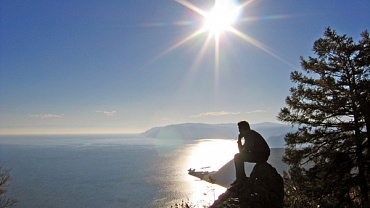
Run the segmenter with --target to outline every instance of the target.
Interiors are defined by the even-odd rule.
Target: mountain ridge
[[[172,124],[165,126],[152,128],[140,134],[143,136],[151,138],[168,139],[196,140],[203,139],[232,139],[237,138],[238,134],[238,128],[236,123],[223,123],[217,124],[195,123],[182,123],[178,124]],[[284,148],[285,144],[284,136],[289,132],[295,131],[297,129],[289,125],[270,122],[261,122],[263,123],[250,124],[251,128],[252,129],[260,133],[265,139],[271,148]]]

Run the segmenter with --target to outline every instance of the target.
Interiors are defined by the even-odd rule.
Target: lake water
[[[192,141],[176,140],[161,140],[150,138],[144,138],[137,135],[47,135],[40,136],[0,136],[0,165],[7,169],[11,169],[11,178],[8,196],[19,201],[15,207],[49,207],[170,207],[182,201],[189,201],[200,207],[206,204],[211,204],[218,195],[224,192],[225,188],[199,180],[187,174],[187,169],[192,168],[207,170],[216,170],[231,159],[237,151],[235,140],[225,140],[217,139]]]

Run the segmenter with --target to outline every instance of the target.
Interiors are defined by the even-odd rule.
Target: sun
[[[240,7],[237,6],[234,2],[235,1],[225,0],[216,0],[214,6],[209,12],[205,13],[204,18],[203,28],[202,29],[209,32],[211,36],[218,36],[225,31],[227,31],[231,29],[233,25],[237,20],[239,16],[240,12]]]
[[[236,23],[246,21],[248,20],[245,18],[240,19],[241,14],[245,8],[257,0],[246,0],[242,3],[236,0],[214,0],[214,6],[209,10],[204,10],[195,5],[187,0],[175,0],[176,2],[197,13],[201,16],[203,21],[199,28],[184,38],[174,44],[159,55],[159,57],[163,56],[179,47],[196,38],[201,36],[201,34],[208,33],[208,37],[204,41],[192,65],[192,68],[196,68],[202,60],[207,49],[210,45],[212,38],[214,41],[214,60],[215,78],[216,84],[218,81],[218,77],[220,65],[220,60],[222,49],[220,44],[222,36],[226,35],[225,31],[240,38],[244,41],[254,46],[273,57],[295,68],[295,65],[284,59],[266,45],[236,28]],[[258,19],[264,19],[264,17],[257,18]],[[252,20],[256,18],[251,18]]]

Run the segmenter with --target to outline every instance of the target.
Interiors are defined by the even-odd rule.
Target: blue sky
[[[285,106],[285,99],[292,84],[289,78],[291,71],[300,69],[299,57],[312,55],[313,42],[323,36],[325,28],[330,26],[340,34],[346,34],[358,40],[362,31],[370,28],[370,1],[365,0],[351,1],[330,1],[262,0],[250,1],[242,10],[237,22],[232,25],[241,35],[226,31],[220,35],[218,64],[215,63],[215,45],[213,39],[206,45],[209,33],[205,32],[176,47],[183,40],[203,26],[204,17],[175,0],[57,1],[53,0],[33,1],[0,0],[0,134],[18,133],[25,134],[54,133],[131,133],[141,132],[152,127],[185,122],[220,123],[236,123],[241,120],[247,120],[252,123],[267,122],[277,122],[276,117],[280,109]],[[212,0],[187,1],[205,12],[209,12],[214,4]]]

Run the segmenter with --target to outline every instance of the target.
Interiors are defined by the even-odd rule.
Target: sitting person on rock
[[[250,129],[250,124],[246,121],[242,121],[238,123],[239,133],[237,144],[238,144],[239,153],[235,154],[234,159],[235,168],[236,172],[236,180],[230,185],[239,188],[241,188],[247,177],[246,176],[244,168],[244,162],[256,163],[265,162],[268,160],[270,153],[270,149],[264,138],[260,134],[255,131]],[[242,144],[241,139],[244,138],[244,144]]]

